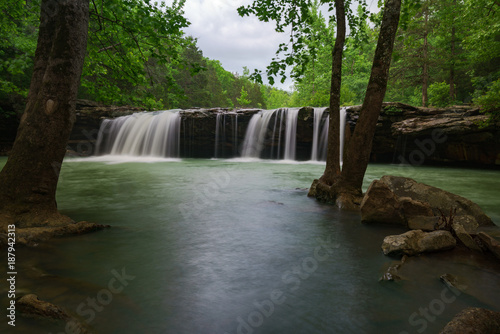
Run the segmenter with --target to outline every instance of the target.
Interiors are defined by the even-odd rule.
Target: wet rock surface
[[[32,246],[30,247],[37,246],[40,242],[44,242],[49,240],[55,238],[73,235],[77,235],[90,233],[111,227],[108,225],[102,225],[90,222],[83,221],[58,227],[43,227],[21,228],[16,229],[16,245]],[[0,246],[6,246],[7,242],[6,233],[0,233]]]
[[[410,226],[428,225],[430,220],[435,218],[421,218],[440,216],[445,219],[456,222],[465,221],[464,225],[467,226],[467,231],[474,232],[474,226],[494,226],[492,221],[481,209],[477,204],[465,198],[438,188],[421,183],[409,178],[392,176],[384,176],[379,180],[373,181],[366,193],[361,206],[362,221],[366,223],[390,223],[408,226],[408,221],[414,220]],[[420,222],[415,221],[417,216]]]
[[[402,255],[406,255],[413,256],[422,253],[426,253],[447,250],[454,248],[456,245],[456,241],[449,231],[442,231],[424,232],[420,230],[412,230],[403,234],[387,236],[384,240],[382,245],[382,249],[385,255],[395,256]]]
[[[455,316],[452,321],[451,320],[439,334],[496,334],[500,333],[500,312],[497,312],[480,308],[466,308]]]

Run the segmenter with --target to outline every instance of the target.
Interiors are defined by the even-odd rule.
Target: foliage
[[[484,111],[492,113],[496,118],[500,118],[500,79],[495,81],[489,86],[487,90],[483,95],[479,96],[473,100],[474,104],[481,106]]]
[[[438,107],[445,107],[451,104],[449,92],[450,88],[449,84],[445,82],[435,82],[429,86],[429,101],[431,106]]]
[[[248,94],[243,86],[241,89],[240,97],[238,98],[237,99],[239,105],[243,107],[248,106],[251,102],[248,98]]]
[[[0,99],[4,99],[18,95],[26,98],[27,95],[31,74],[38,30],[38,21],[39,1],[34,1],[28,2],[16,0],[5,0],[0,3],[0,93]]]
[[[287,66],[294,66],[292,77],[298,80],[304,72],[309,62],[314,59],[317,51],[315,43],[318,39],[318,31],[315,25],[317,22],[317,9],[322,5],[327,6],[329,12],[333,12],[334,8],[334,2],[325,0],[296,0],[292,1],[270,0],[255,0],[249,5],[238,8],[238,13],[242,16],[254,15],[261,21],[267,22],[271,21],[275,21],[275,30],[282,33],[286,29],[290,29],[290,34],[289,43],[283,43],[279,45],[276,53],[276,57],[272,59],[271,63],[266,70],[268,80],[272,85],[276,76],[280,77],[283,83],[286,78],[286,70]],[[358,28],[367,17],[367,5],[365,0],[358,1],[360,10],[362,14],[357,16],[352,12],[351,7],[352,1],[349,0],[345,2],[346,13],[352,36],[362,36]],[[262,83],[262,71],[256,69],[252,75],[255,80]],[[332,14],[329,21],[334,22],[334,17]]]
[[[111,104],[129,104],[139,106],[149,110],[154,109],[222,106],[223,107],[235,107],[243,87],[248,94],[251,106],[266,107],[266,102],[259,85],[251,81],[248,74],[241,76],[226,71],[218,61],[205,58],[197,46],[196,39],[184,36],[182,29],[189,24],[183,16],[182,8],[185,1],[174,1],[170,7],[163,2],[155,3],[151,1],[133,0],[124,1],[110,0],[105,2],[91,2],[88,47],[78,97]],[[9,105],[11,100],[25,99],[28,91],[37,39],[40,10],[40,0],[35,0],[30,2],[7,0],[0,3],[1,18],[0,25],[0,99]],[[7,112],[0,110],[3,115]]]

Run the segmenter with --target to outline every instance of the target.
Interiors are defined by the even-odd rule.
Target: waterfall
[[[276,110],[266,110],[256,114],[252,116],[247,129],[242,149],[242,157],[253,158],[260,158],[260,155],[263,148],[269,122],[272,116],[275,114]]]
[[[221,113],[217,113],[216,118],[215,138],[214,157],[217,158],[219,157],[219,145],[220,147],[219,140],[220,138],[221,126],[224,130],[222,131],[225,131],[225,121],[225,117],[226,116]]]
[[[236,156],[238,151],[238,115],[236,112],[234,115],[234,118],[231,118],[231,120],[233,128],[233,156]]]
[[[285,131],[286,135],[285,140],[285,145],[284,160],[295,160],[296,146],[297,119],[298,117],[299,108],[292,108],[287,110],[286,126]]]
[[[326,118],[320,132],[321,122],[324,114],[327,108],[314,108],[313,138],[313,142],[311,156],[311,160],[316,161],[325,161],[327,155],[328,137],[329,121],[329,117]],[[346,114],[347,108],[343,106],[340,110],[340,131],[339,135],[340,139],[340,161],[343,162],[344,142],[345,134],[346,118]]]
[[[281,156],[281,135],[282,131],[283,115],[285,111],[284,109],[280,109],[279,111],[279,115],[280,123],[279,128],[278,147],[277,158],[278,160]]]
[[[112,120],[104,120],[101,125],[95,151],[99,154],[146,156],[171,157],[179,157],[180,129],[180,124],[181,118],[177,110],[149,113],[138,113],[126,116],[119,117]]]
[[[313,141],[311,155],[311,160],[315,161],[319,161],[321,154],[321,149],[326,149],[326,145],[324,145],[323,140],[324,140],[323,135],[327,138],[327,131],[326,134],[324,126],[320,134],[320,127],[323,116],[327,108],[314,108],[313,121]],[[329,122],[327,117],[327,119],[324,124]],[[321,138],[321,143],[320,141]]]
[[[343,163],[343,154],[344,150],[345,134],[346,120],[347,108],[343,106],[340,110],[340,162]]]

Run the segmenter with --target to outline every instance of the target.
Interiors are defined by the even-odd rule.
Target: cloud
[[[288,40],[287,34],[274,32],[274,23],[260,22],[255,16],[240,17],[237,12],[238,7],[252,3],[247,0],[187,0],[184,9],[185,15],[192,24],[186,30],[186,34],[198,39],[198,47],[202,50],[205,57],[219,60],[225,69],[231,72],[242,73],[244,66],[248,67],[252,73],[254,69],[264,70],[274,56],[279,44]],[[285,89],[290,90],[291,80],[287,80],[285,84],[276,86]]]

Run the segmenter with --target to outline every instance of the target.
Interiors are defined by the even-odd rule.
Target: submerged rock
[[[83,221],[76,223],[68,224],[63,226],[55,227],[40,227],[22,228],[16,229],[16,244],[28,246],[37,246],[39,242],[46,241],[53,238],[74,235],[85,234],[111,227],[108,225],[102,225]],[[0,246],[5,245],[6,238],[0,237]],[[6,234],[0,234],[1,236]]]
[[[385,255],[407,255],[411,256],[423,253],[441,251],[454,248],[456,244],[455,238],[447,231],[443,231],[425,232],[421,230],[412,230],[403,234],[387,236],[384,240],[382,245],[382,249]]]
[[[454,289],[459,291],[462,293],[464,293],[468,286],[455,276],[451,274],[444,274],[440,276],[440,280],[449,288],[453,290]],[[459,293],[454,293],[457,294]]]
[[[489,235],[483,232],[479,232],[478,236],[483,243],[492,254],[500,260],[500,243],[495,239]]]
[[[451,193],[444,190],[421,183],[409,178],[392,176],[384,176],[379,180],[373,181],[367,191],[361,205],[362,221],[366,223],[388,223],[405,225],[411,228],[420,228],[423,224],[425,229],[429,229],[428,223],[434,218],[422,218],[425,217],[440,217],[463,224],[468,233],[473,233],[478,226],[494,226],[493,222],[481,209],[477,204],[463,197]]]
[[[457,314],[444,328],[439,334],[500,334],[500,312],[497,312],[480,308],[466,308]]]
[[[49,302],[40,299],[34,294],[29,294],[19,298],[17,301],[17,306],[21,314],[27,317],[42,319],[57,320],[66,321],[65,328],[67,332],[83,334],[90,334],[92,332],[86,324],[75,317],[69,314],[64,310],[58,306]]]
[[[397,281],[402,280],[402,278],[399,273],[399,270],[401,267],[405,262],[407,258],[406,256],[403,256],[401,260],[391,264],[389,266],[385,271],[381,278],[380,277],[379,281]]]
[[[58,320],[68,320],[72,317],[59,307],[55,305],[45,301],[39,299],[35,294],[29,294],[22,297],[17,300],[17,305],[20,312],[26,316],[34,317],[47,318]]]

